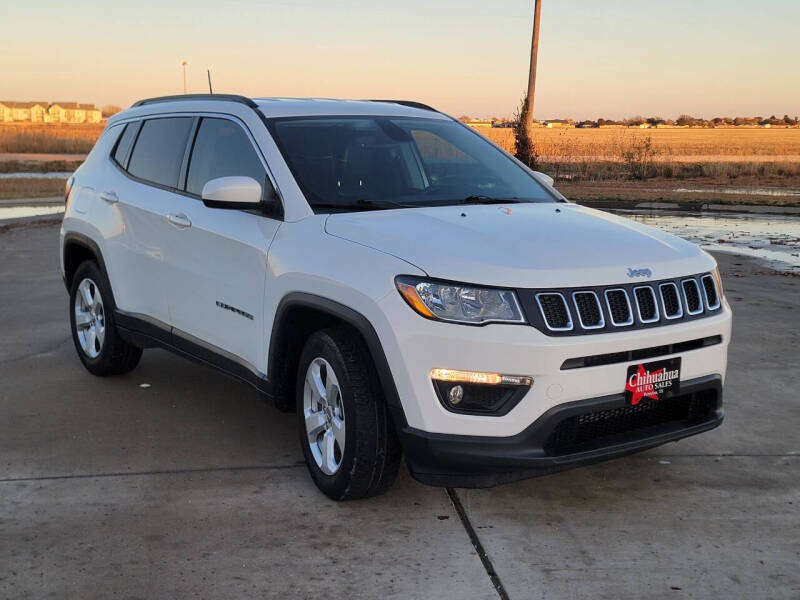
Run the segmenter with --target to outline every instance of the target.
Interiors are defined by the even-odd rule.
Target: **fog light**
[[[430,374],[434,389],[443,406],[451,412],[500,416],[507,414],[515,406],[528,391],[533,383],[533,378],[529,376],[507,375],[496,373],[465,371],[449,369],[433,369]]]
[[[456,385],[451,387],[448,393],[449,403],[454,406],[459,404],[463,398],[464,392],[464,388],[460,385]]]

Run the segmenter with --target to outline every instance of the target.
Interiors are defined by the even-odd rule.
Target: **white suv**
[[[553,188],[551,179],[528,168],[472,130],[432,108],[415,102],[283,99],[206,95],[151,98],[113,117],[88,158],[69,181],[61,237],[61,267],[70,296],[71,331],[80,360],[93,375],[112,375],[132,370],[146,347],[162,347],[210,365],[254,386],[281,409],[297,412],[300,442],[313,480],[332,499],[352,499],[381,493],[393,482],[403,453],[412,476],[427,484],[454,486],[486,486],[630,453],[711,429],[722,422],[722,388],[732,321],[714,260],[692,244],[630,220],[571,204]]]

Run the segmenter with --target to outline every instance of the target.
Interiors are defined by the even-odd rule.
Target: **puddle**
[[[72,172],[15,172],[11,173],[0,173],[0,179],[68,179],[72,174]]]
[[[739,188],[722,187],[718,188],[678,188],[671,191],[678,193],[700,193],[719,194],[752,195],[778,197],[800,197],[800,190],[773,188]]]
[[[618,210],[613,212],[679,236],[710,250],[728,252],[749,256],[759,259],[777,271],[800,273],[800,217],[777,215],[761,215],[730,213],[711,214],[687,212],[635,211]]]
[[[26,206],[0,207],[0,221],[10,219],[48,215],[62,213],[64,212],[64,205],[41,205],[39,206]]]

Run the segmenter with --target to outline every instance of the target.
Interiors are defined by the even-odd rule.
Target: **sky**
[[[33,2],[8,2],[0,20],[0,56],[5,57],[0,75],[0,100],[75,101],[126,106],[141,98],[183,92],[181,60],[187,60],[188,92],[207,93],[206,68],[211,70],[214,91],[255,96],[297,96],[410,99],[424,102],[453,115],[512,116],[527,87],[534,0],[416,0],[390,1],[330,0],[138,0],[128,3],[37,0]],[[623,0],[543,0],[535,118],[619,118],[638,115],[674,118],[683,113],[702,117],[800,114],[800,2],[793,0],[732,1],[728,0],[674,0],[666,3]]]

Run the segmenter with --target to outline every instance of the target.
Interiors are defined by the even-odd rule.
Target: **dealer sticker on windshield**
[[[677,394],[679,390],[681,358],[673,358],[653,362],[636,364],[628,366],[625,388],[625,396],[627,404],[635,406],[645,399],[659,400]]]

